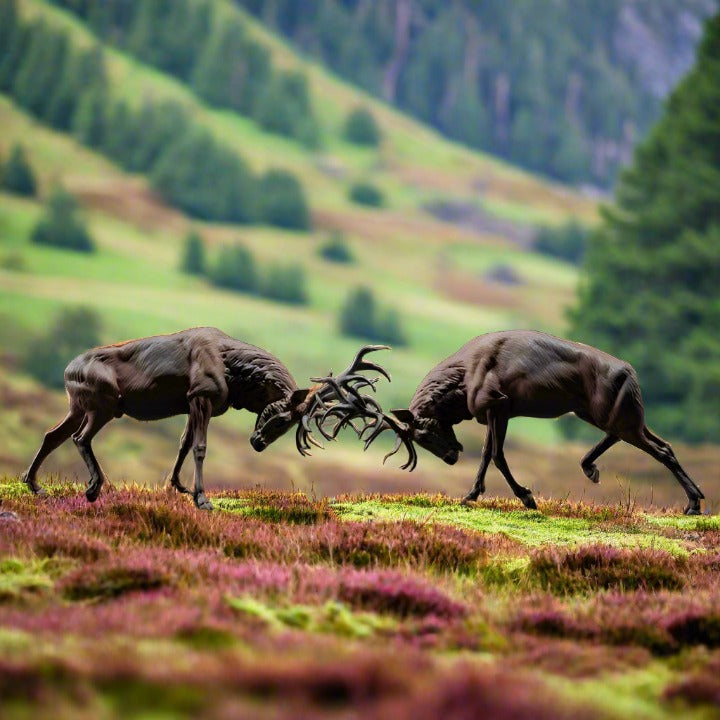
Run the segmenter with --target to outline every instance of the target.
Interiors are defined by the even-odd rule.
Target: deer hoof
[[[168,489],[173,488],[178,492],[182,494],[191,494],[192,491],[182,484],[179,479],[171,478],[166,480],[166,488]]]
[[[200,495],[195,498],[195,503],[198,508],[199,509],[208,511],[213,509],[212,503],[207,499],[205,495]]]
[[[476,506],[477,497],[475,497],[471,494],[469,494],[460,501],[460,505],[467,507],[472,507]]]
[[[94,503],[98,499],[101,489],[101,485],[90,485],[85,492],[86,498],[89,502]]]
[[[520,498],[523,504],[527,509],[538,510],[536,502],[532,494],[530,493],[526,495],[521,497]]]
[[[699,501],[695,501],[687,505],[684,511],[684,515],[701,515],[701,510],[700,506]]]
[[[38,484],[36,480],[28,478],[27,471],[20,476],[20,480],[27,485],[29,490],[38,497],[47,497],[47,491],[43,487]]]
[[[584,473],[592,483],[599,484],[600,480],[600,474],[599,470],[595,464],[582,468]]]

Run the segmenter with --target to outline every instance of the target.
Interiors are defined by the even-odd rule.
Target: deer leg
[[[620,438],[614,435],[608,434],[593,447],[581,460],[581,467],[585,475],[594,483],[599,483],[600,479],[600,474],[598,469],[594,462],[597,458],[618,442]]]
[[[88,411],[85,416],[83,423],[73,436],[73,440],[90,473],[90,480],[85,494],[88,502],[94,502],[98,497],[105,480],[105,476],[94,454],[91,444],[93,438],[113,417],[113,413],[101,413],[97,411]]]
[[[189,417],[180,442],[179,451],[169,478],[170,483],[178,492],[188,494],[191,492],[188,488],[184,486],[180,480],[180,472],[185,459],[193,443],[193,435],[191,431],[191,425]]]
[[[206,453],[207,431],[212,412],[212,407],[209,398],[195,397],[190,400],[190,409],[188,422],[191,428],[194,460],[195,460],[195,471],[193,495],[196,506],[201,509],[208,510],[212,509],[212,505],[205,495],[203,481],[203,463]]]
[[[621,434],[621,438],[627,442],[644,451],[657,460],[670,470],[685,491],[688,499],[688,504],[684,510],[685,515],[696,515],[701,513],[700,500],[704,499],[704,494],[688,475],[679,463],[673,452],[669,443],[651,432],[644,424],[639,431],[633,433]]]
[[[531,490],[520,485],[513,477],[505,459],[503,448],[508,424],[508,417],[499,414],[491,408],[488,412],[488,424],[491,429],[493,439],[492,456],[493,462],[503,475],[516,496],[520,499],[525,507],[529,509],[538,509],[533,496]]]
[[[45,458],[67,440],[74,431],[79,427],[82,417],[77,411],[71,409],[62,421],[46,432],[42,443],[40,447],[27,470],[21,476],[21,480],[27,484],[29,488],[34,494],[42,496],[47,494],[37,481],[36,475]]]
[[[485,490],[485,476],[492,456],[493,444],[493,439],[490,422],[488,423],[485,440],[483,448],[481,462],[476,478],[474,486],[461,502],[461,504],[465,504],[469,502],[476,501],[480,494],[484,494]]]

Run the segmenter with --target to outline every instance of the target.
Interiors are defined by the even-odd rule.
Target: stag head
[[[255,428],[250,440],[252,447],[259,452],[263,450],[297,423],[296,446],[301,455],[309,455],[310,446],[324,447],[312,437],[311,421],[313,421],[321,435],[328,440],[334,440],[342,427],[351,426],[359,436],[367,427],[369,417],[375,418],[380,409],[374,399],[359,392],[365,387],[374,391],[378,378],[370,379],[363,375],[363,371],[375,371],[390,381],[390,376],[382,367],[364,359],[368,353],[387,348],[387,346],[369,345],[360,349],[352,363],[343,372],[336,376],[330,371],[326,377],[310,378],[316,385],[309,389],[295,390],[284,398],[266,406],[258,417]],[[334,417],[337,422],[330,432],[325,430],[324,424]],[[353,422],[357,419],[363,419],[366,425],[360,430]]]

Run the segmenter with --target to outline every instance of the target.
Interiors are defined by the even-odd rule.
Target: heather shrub
[[[86,565],[71,573],[61,581],[60,586],[63,596],[71,600],[102,599],[111,599],[131,592],[154,590],[171,584],[171,579],[168,573],[154,563],[137,559],[126,561],[119,559],[98,565]]]
[[[601,589],[647,590],[678,589],[684,587],[686,581],[683,572],[687,562],[664,551],[637,548],[630,550],[601,545],[591,545],[573,549],[543,548],[532,553],[528,570],[528,581],[557,594],[585,592]]]

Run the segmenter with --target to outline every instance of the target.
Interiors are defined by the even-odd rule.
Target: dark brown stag
[[[509,419],[518,416],[552,418],[571,412],[605,432],[606,436],[583,457],[580,468],[593,483],[599,482],[599,472],[595,462],[600,455],[621,440],[643,450],[670,470],[684,489],[688,499],[685,514],[698,514],[704,495],[680,465],[668,443],[650,431],[645,424],[640,388],[635,371],[630,365],[593,347],[533,331],[505,331],[478,336],[432,369],[419,386],[408,409],[393,411],[394,416],[379,415],[371,430],[366,447],[385,429],[394,429],[399,440],[392,454],[404,443],[411,455],[404,467],[414,469],[416,462],[413,440],[449,464],[456,463],[462,448],[453,431],[453,425],[474,418],[487,428],[481,463],[474,485],[462,502],[474,502],[485,489],[485,475],[491,458],[517,496],[527,508],[537,508],[532,492],[515,481],[505,459],[503,448]]]
[[[320,445],[311,437],[309,421],[321,412],[329,413],[336,402],[345,402],[347,393],[357,393],[356,388],[372,383],[360,373],[365,370],[385,371],[363,358],[379,346],[367,346],[361,349],[349,367],[337,377],[331,375],[314,388],[300,389],[287,369],[277,358],[260,348],[234,339],[214,328],[194,328],[173,334],[155,336],[92,349],[72,360],[65,371],[65,384],[70,406],[67,416],[44,436],[43,443],[22,478],[34,494],[44,493],[37,481],[37,473],[44,459],[71,436],[88,468],[91,477],[85,495],[91,503],[97,499],[105,479],[91,446],[93,438],[107,422],[125,415],[146,421],[187,413],[188,418],[176,460],[169,479],[173,487],[184,493],[191,492],[180,482],[180,469],[191,447],[195,459],[194,500],[198,508],[209,509],[213,506],[204,494],[203,467],[210,419],[232,408],[257,413],[258,417],[250,442],[258,453],[297,424],[296,443],[300,454],[307,455],[311,444]]]

